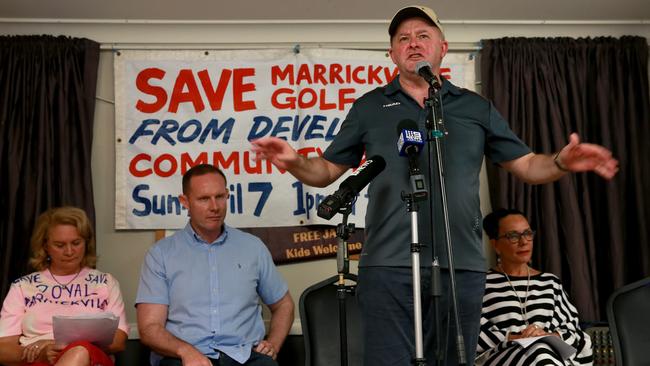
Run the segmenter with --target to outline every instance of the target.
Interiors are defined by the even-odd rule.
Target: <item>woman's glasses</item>
[[[533,240],[533,239],[535,235],[535,231],[529,229],[522,232],[510,231],[496,238],[498,239],[505,238],[512,244],[516,244],[519,243],[522,237],[526,240],[529,241]]]

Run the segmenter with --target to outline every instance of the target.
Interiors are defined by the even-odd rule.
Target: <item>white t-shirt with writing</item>
[[[84,268],[77,274],[53,277],[47,269],[43,271],[31,273],[18,279],[13,282],[3,304],[0,314],[0,337],[21,335],[20,340],[21,345],[26,345],[44,339],[53,339],[52,315],[75,315],[93,313],[110,312],[120,318],[118,328],[128,334],[128,328],[123,301],[118,282],[112,275],[91,268]]]

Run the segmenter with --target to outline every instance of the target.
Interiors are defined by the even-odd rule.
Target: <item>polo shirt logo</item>
[[[385,108],[401,105],[401,103],[399,102],[392,102],[394,103],[385,104],[381,107]]]

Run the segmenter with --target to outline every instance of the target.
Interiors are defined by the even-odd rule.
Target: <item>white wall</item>
[[[100,57],[93,149],[93,178],[97,223],[97,239],[100,258],[98,266],[100,270],[113,273],[120,282],[126,305],[129,322],[135,323],[134,302],[141,263],[147,250],[154,242],[154,231],[114,231],[115,172],[113,56],[112,48],[235,48],[290,47],[299,44],[303,47],[338,47],[376,49],[385,49],[388,45],[385,22],[346,23],[326,22],[267,23],[261,22],[213,22],[195,23],[153,22],[133,24],[124,21],[106,22],[14,20],[0,19],[0,34],[8,35],[23,34],[61,34],[92,39],[102,43],[103,50]],[[476,49],[480,39],[508,36],[603,36],[639,35],[650,39],[650,23],[600,24],[596,22],[562,23],[490,22],[486,23],[458,21],[444,26],[452,49]],[[296,305],[301,292],[310,285],[336,273],[336,262],[332,259],[279,266],[280,270],[287,280]],[[483,211],[489,210],[488,195],[483,175],[481,194]],[[357,272],[354,264],[351,272]]]

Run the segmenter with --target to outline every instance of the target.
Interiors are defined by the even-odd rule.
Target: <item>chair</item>
[[[649,308],[650,300],[650,277],[644,279],[622,287],[618,289],[609,297],[607,305],[607,315],[614,348],[617,366],[635,366],[650,365],[650,312]]]
[[[124,351],[115,354],[115,366],[150,366],[150,349],[139,341],[139,339],[128,339],[126,343],[126,347]]]
[[[301,323],[305,347],[305,366],[336,366],[341,365],[341,352],[339,319],[338,274],[311,286],[302,293],[299,302],[299,307]],[[355,292],[357,276],[353,274],[345,274],[344,278],[355,283],[346,287],[345,302],[348,366],[362,365],[363,352],[361,334],[360,313]]]
[[[592,344],[593,356],[593,366],[615,366],[615,358],[609,326],[605,321],[601,323],[592,323],[580,324],[581,328],[590,336]]]

